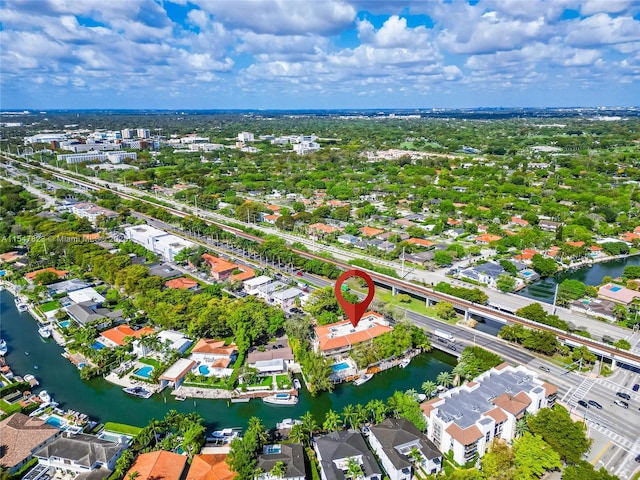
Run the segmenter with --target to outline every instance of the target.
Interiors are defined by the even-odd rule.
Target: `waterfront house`
[[[122,310],[118,310],[112,311],[106,308],[103,308],[90,301],[77,304],[72,304],[65,307],[64,309],[74,321],[83,326],[97,320],[104,319],[104,322],[96,326],[99,328],[104,328],[108,326],[112,320],[118,320],[122,318],[123,312]]]
[[[322,480],[347,480],[348,463],[351,460],[355,461],[362,471],[362,475],[358,476],[358,480],[382,480],[383,474],[373,454],[366,445],[362,433],[352,430],[332,432],[326,435],[315,437],[313,441],[313,446],[320,465]]]
[[[181,480],[187,463],[187,456],[172,452],[160,450],[155,452],[142,453],[138,456],[124,478],[127,479],[133,478],[132,473],[136,472],[135,480]]]
[[[208,371],[210,375],[218,377],[229,377],[234,370],[228,367],[236,360],[238,352],[237,346],[232,343],[226,346],[224,340],[219,340],[200,338],[191,351],[190,359],[195,361],[198,365],[202,365],[206,366],[205,372]]]
[[[484,455],[495,437],[508,441],[514,439],[516,422],[524,416],[525,412],[535,414],[542,408],[551,407],[555,404],[557,393],[556,387],[539,379],[537,372],[528,369],[524,366],[513,367],[503,363],[459,387],[447,391],[420,405],[428,423],[427,437],[443,452],[452,451],[454,461],[461,465]]]
[[[34,271],[30,272],[24,275],[24,278],[31,284],[33,284],[36,276],[41,273],[50,272],[56,274],[59,279],[65,278],[69,271],[63,270],[59,270],[52,267],[48,268],[41,269]]]
[[[85,434],[78,434],[74,435],[63,434],[36,451],[34,455],[40,465],[56,470],[70,471],[79,474],[90,474],[91,480],[100,480],[109,476],[114,469],[117,461],[126,445]]]
[[[380,424],[370,427],[369,444],[378,457],[390,480],[411,480],[416,472],[431,474],[435,474],[439,472],[442,466],[442,455],[432,441],[428,439],[426,435],[418,430],[414,424],[405,419],[399,419],[387,418]]]
[[[98,293],[94,288],[90,287],[85,288],[71,291],[67,292],[67,296],[73,303],[78,304],[82,303],[87,304],[92,303],[95,305],[99,306],[106,300],[105,297]]]
[[[151,335],[156,332],[153,328],[146,326],[137,330],[132,329],[129,325],[123,324],[102,332],[98,340],[101,343],[108,347],[125,346],[128,338],[132,340],[139,339],[146,335]]]
[[[48,291],[51,296],[62,294],[86,288],[90,286],[90,284],[86,282],[82,281],[78,279],[70,279],[48,285],[47,286]]]
[[[488,262],[483,264],[477,265],[467,269],[463,270],[458,275],[463,278],[467,278],[476,282],[484,283],[493,288],[495,288],[499,276],[506,273],[502,266],[493,262]]]
[[[632,290],[622,286],[611,283],[609,283],[599,288],[598,293],[599,297],[624,305],[629,305],[636,298],[640,298],[640,292]]]
[[[33,458],[33,452],[40,449],[60,435],[61,431],[55,427],[48,424],[38,418],[28,416],[21,413],[14,413],[14,414],[0,421],[0,437],[2,444],[2,448],[0,448],[0,465],[8,469],[9,473],[14,473],[27,463]]]
[[[348,320],[322,326],[318,326],[314,328],[315,332],[314,348],[325,356],[332,356],[348,352],[355,345],[362,342],[369,341],[385,333],[392,331],[388,321],[381,315],[372,311],[368,311],[363,316],[355,328]]]
[[[290,480],[305,480],[306,476],[306,472],[304,459],[303,446],[298,443],[285,444],[265,445],[262,453],[257,456],[257,467],[262,473],[256,475],[255,480],[273,480],[277,479]],[[272,476],[270,472],[279,461],[285,466],[285,471],[284,475],[276,477]]]
[[[226,461],[227,454],[198,454],[194,456],[185,480],[234,480],[236,473],[231,470]]]
[[[247,358],[247,365],[251,368],[257,369],[260,375],[268,375],[276,373],[285,373],[294,362],[294,356],[286,337],[282,337],[264,346],[262,350],[256,347],[252,347],[249,352]]]

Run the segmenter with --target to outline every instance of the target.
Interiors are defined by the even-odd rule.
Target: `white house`
[[[243,282],[243,287],[245,292],[250,295],[257,295],[261,286],[266,285],[272,282],[272,278],[264,275],[257,277],[247,280]]]
[[[303,296],[304,292],[296,287],[287,289],[275,292],[271,295],[271,299],[275,305],[280,306],[282,309],[287,310],[296,306],[295,299]]]
[[[145,247],[150,251],[159,255],[166,261],[173,261],[176,254],[184,249],[196,247],[194,243],[184,239],[175,235],[169,234],[164,231],[148,225],[138,225],[124,228],[126,238]]]

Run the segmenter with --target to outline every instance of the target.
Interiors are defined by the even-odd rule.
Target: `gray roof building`
[[[346,476],[348,460],[352,458],[358,463],[363,473],[363,478],[370,480],[380,480],[382,477],[382,473],[373,454],[368,448],[361,433],[353,430],[343,431],[332,432],[326,435],[318,437],[314,439],[314,446],[322,471],[322,478],[326,480],[346,480]]]
[[[54,283],[47,286],[50,294],[53,295],[61,294],[83,289],[89,287],[90,284],[81,280],[77,279],[71,279],[58,282]]]
[[[173,268],[173,267],[165,263],[159,263],[161,264],[156,264],[149,266],[149,275],[159,276],[163,278],[171,278],[182,275],[182,272]]]
[[[277,462],[282,462],[286,467],[285,475],[281,478],[294,480],[295,479],[304,480],[306,475],[305,465],[304,461],[303,448],[301,444],[293,443],[295,444],[286,444],[268,445],[264,447],[262,454],[258,455],[257,462],[257,467],[267,473],[271,471]]]
[[[82,325],[104,318],[114,319],[121,318],[123,314],[123,310],[112,311],[106,308],[102,308],[89,301],[71,305],[65,308],[66,310],[73,319]]]

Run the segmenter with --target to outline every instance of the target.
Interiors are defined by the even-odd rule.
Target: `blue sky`
[[[396,108],[430,108],[584,106],[640,106],[640,0],[312,0],[4,0],[0,4],[0,109],[109,108],[132,109],[233,109]]]

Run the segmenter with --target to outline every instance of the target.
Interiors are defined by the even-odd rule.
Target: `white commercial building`
[[[191,248],[196,247],[194,243],[172,234],[148,225],[137,225],[124,228],[126,237],[134,242],[143,246],[152,252],[159,255],[166,261],[172,261],[177,253],[186,248]]]
[[[123,160],[128,159],[137,160],[137,153],[133,152],[126,152],[108,153],[95,151],[91,151],[86,153],[66,154],[61,154],[57,155],[57,161],[64,161],[68,164],[72,164],[79,163],[97,161],[103,162],[104,161],[108,161],[112,163],[121,163]]]
[[[67,135],[63,133],[45,133],[43,134],[38,134],[28,137],[24,137],[24,144],[27,145],[37,143],[49,143],[53,141],[61,142],[67,139]]]
[[[240,132],[238,135],[238,140],[242,142],[253,142],[254,140],[254,134],[249,132]]]

